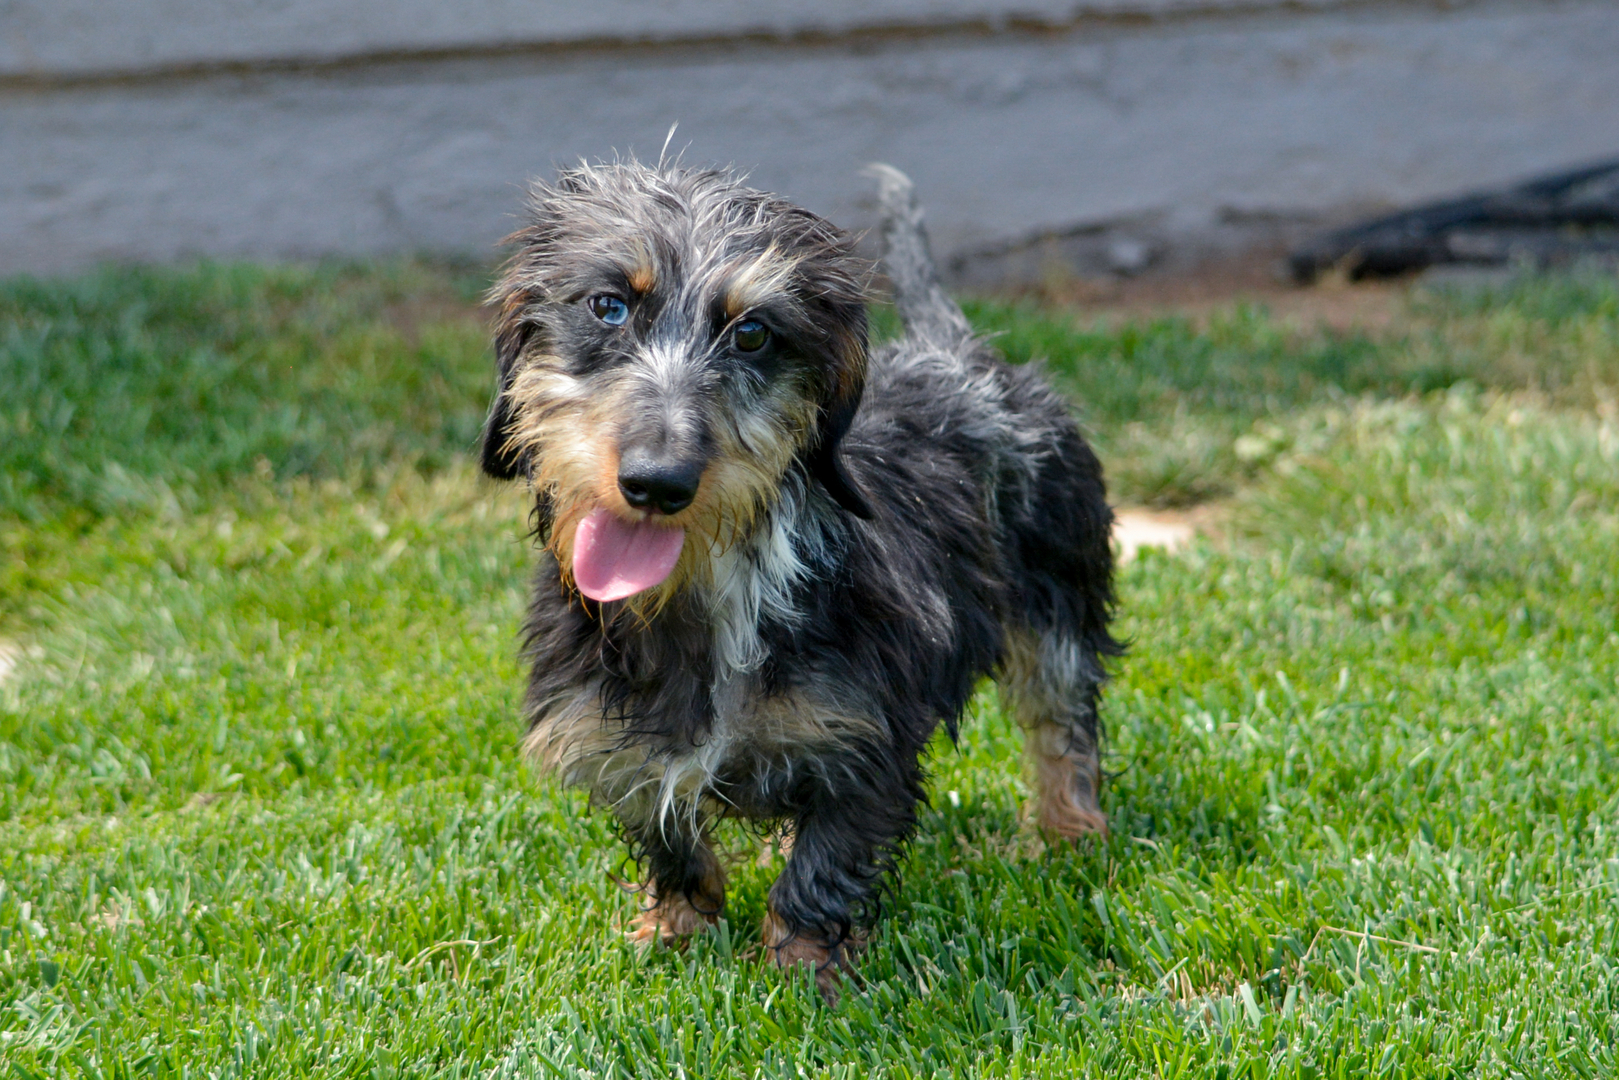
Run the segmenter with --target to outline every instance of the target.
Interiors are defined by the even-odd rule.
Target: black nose
[[[690,505],[698,490],[702,469],[702,462],[660,461],[642,458],[622,460],[618,476],[619,489],[631,507],[656,510],[665,514],[674,514]]]

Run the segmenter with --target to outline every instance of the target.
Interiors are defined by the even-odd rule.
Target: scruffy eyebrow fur
[[[782,966],[810,963],[829,998],[876,915],[923,796],[922,753],[940,722],[953,734],[979,679],[993,674],[1027,734],[1035,824],[1063,838],[1102,831],[1099,699],[1114,641],[1110,520],[1100,468],[1063,401],[1032,367],[1010,368],[979,340],[939,284],[907,179],[892,170],[876,170],[885,220],[886,264],[906,336],[871,353],[865,301],[873,269],[832,223],[720,170],[621,162],[572,168],[532,187],[526,224],[508,239],[513,251],[493,292],[498,383],[482,442],[487,472],[531,486],[540,559],[525,629],[527,752],[543,770],[585,789],[616,817],[641,869],[644,904],[632,923],[636,941],[672,940],[717,920],[725,902],[725,871],[708,838],[716,820],[738,816],[785,828],[794,839],[787,866],[770,891],[762,939]],[[602,530],[678,554],[624,595],[598,592],[584,573]],[[591,302],[600,292],[614,293],[629,310]]]

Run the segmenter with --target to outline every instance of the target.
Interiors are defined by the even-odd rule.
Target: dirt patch
[[[490,312],[478,303],[447,296],[427,296],[388,305],[383,312],[383,320],[395,329],[411,346],[419,343],[422,330],[426,327],[447,323],[463,324],[485,333],[490,325]]]
[[[1284,249],[1258,249],[1238,256],[1209,260],[1190,270],[1144,274],[1135,277],[1073,278],[1018,292],[1049,304],[1071,308],[1112,321],[1137,320],[1171,316],[1188,318],[1201,325],[1215,314],[1245,303],[1265,307],[1275,318],[1307,328],[1323,327],[1339,332],[1380,332],[1394,323],[1405,310],[1411,279],[1353,282],[1329,275],[1310,287],[1296,285],[1284,275],[1281,265]]]
[[[1120,564],[1131,562],[1143,548],[1155,547],[1172,554],[1187,546],[1196,536],[1210,534],[1219,517],[1219,508],[1211,503],[1183,510],[1153,510],[1138,508],[1115,508],[1113,536]]]

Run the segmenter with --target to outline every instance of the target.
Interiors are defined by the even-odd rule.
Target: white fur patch
[[[764,659],[764,649],[759,637],[759,624],[766,615],[785,620],[793,619],[792,592],[808,572],[797,549],[799,502],[795,492],[784,490],[780,501],[768,513],[747,541],[726,550],[716,550],[712,556],[713,583],[708,599],[713,627],[717,678],[726,679],[754,671]]]
[[[792,591],[808,571],[796,545],[802,494],[789,487],[746,542],[712,554],[712,581],[707,598],[713,630],[714,683],[711,689],[714,714],[708,737],[696,748],[653,765],[658,774],[654,813],[664,829],[676,815],[690,818],[694,827],[700,804],[715,793],[715,777],[749,729],[750,705],[755,699],[754,674],[766,655],[759,631],[762,618],[793,619]]]

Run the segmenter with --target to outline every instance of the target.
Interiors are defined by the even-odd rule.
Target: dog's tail
[[[972,330],[960,308],[951,300],[942,287],[922,223],[923,213],[916,201],[912,181],[899,169],[876,162],[864,171],[878,182],[878,199],[883,217],[884,267],[892,283],[899,314],[909,334],[943,344],[952,343],[972,335]]]

